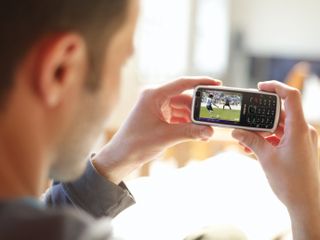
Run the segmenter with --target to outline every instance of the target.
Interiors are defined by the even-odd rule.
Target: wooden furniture
[[[310,69],[310,65],[306,62],[300,62],[293,67],[288,74],[285,82],[290,86],[294,87],[300,90],[301,91],[303,90],[304,84],[306,80],[310,75],[311,73]]]

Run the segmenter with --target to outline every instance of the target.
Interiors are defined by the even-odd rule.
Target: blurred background
[[[318,14],[320,7],[320,1],[316,0],[179,0],[173,1],[167,0],[142,0],[140,19],[136,36],[136,51],[134,56],[129,62],[124,71],[124,79],[122,89],[122,96],[118,110],[108,126],[118,128],[121,121],[135,102],[141,89],[147,86],[169,81],[183,75],[205,75],[224,80],[224,85],[242,87],[255,87],[258,81],[274,79],[281,81],[295,80],[298,87],[303,88],[301,83],[306,78],[311,78],[320,74],[320,31],[318,31]],[[310,65],[298,67],[290,80],[290,74],[298,62],[306,62]]]
[[[303,94],[304,111],[309,122],[317,127],[320,123],[320,111],[317,104],[320,91],[320,41],[319,20],[320,0],[149,0],[142,0],[140,18],[135,41],[136,49],[135,54],[124,69],[121,95],[114,114],[107,126],[106,139],[110,139],[120,126],[137,100],[141,89],[172,80],[182,75],[206,75],[223,80],[224,85],[239,87],[255,87],[259,81],[274,79],[287,83],[300,89]],[[115,221],[116,228],[122,238],[137,239],[181,239],[196,230],[212,224],[230,224],[239,228],[251,239],[281,239],[289,229],[290,223],[285,208],[274,196],[267,183],[258,163],[253,160],[254,156],[245,156],[242,150],[230,136],[230,130],[216,129],[216,135],[207,143],[194,142],[184,143],[167,150],[159,159],[141,169],[128,178],[129,184],[138,201],[137,205],[124,212]]]

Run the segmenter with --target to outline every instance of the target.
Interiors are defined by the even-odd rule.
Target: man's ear
[[[87,73],[87,63],[86,46],[83,38],[76,34],[68,33],[63,33],[50,36],[43,40],[36,49],[36,55],[34,65],[34,73],[32,81],[36,92],[43,102],[48,107],[56,107],[65,98],[67,93],[70,88],[78,89],[80,85],[82,85]]]

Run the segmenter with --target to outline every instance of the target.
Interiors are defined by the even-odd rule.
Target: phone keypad
[[[246,119],[247,123],[250,127],[263,128],[271,129],[272,128],[274,124],[274,120],[276,112],[276,102],[277,100],[275,96],[269,95],[261,95],[257,96],[251,96],[249,100],[248,111],[248,113]]]

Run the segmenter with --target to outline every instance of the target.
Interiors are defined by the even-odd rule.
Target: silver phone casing
[[[268,92],[260,91],[256,89],[246,89],[227,87],[208,86],[204,86],[200,85],[195,88],[193,96],[191,117],[192,121],[192,122],[197,124],[214,126],[228,128],[234,128],[247,130],[251,131],[270,132],[272,133],[275,132],[278,126],[279,122],[281,106],[281,100],[279,96],[277,94]],[[249,127],[243,126],[239,126],[224,124],[216,123],[212,123],[200,121],[195,120],[194,117],[195,104],[196,98],[196,94],[199,88],[203,88],[215,90],[219,91],[220,90],[228,91],[232,91],[252,93],[257,93],[275,96],[277,97],[276,113],[275,118],[274,124],[272,129],[260,128]]]

